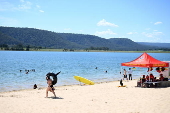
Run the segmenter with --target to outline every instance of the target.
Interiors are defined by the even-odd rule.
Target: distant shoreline
[[[50,52],[48,51],[55,52],[114,52],[127,53],[145,53],[143,52],[152,53],[170,53],[170,51],[115,51],[109,50],[111,51],[97,50],[88,50],[90,51],[81,50],[67,51],[63,51],[63,49],[41,49],[39,50],[29,50],[32,51],[38,51],[36,52],[41,51],[46,51]],[[10,50],[0,50],[1,51],[12,51]]]

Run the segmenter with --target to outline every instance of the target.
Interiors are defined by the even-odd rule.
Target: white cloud
[[[36,8],[40,11],[38,12],[44,13],[44,10],[41,10],[41,6],[40,5],[36,5]]]
[[[38,5],[35,6],[38,8],[40,8],[40,6]]]
[[[153,24],[155,25],[162,24],[162,22],[157,22],[155,23]]]
[[[39,10],[39,12],[44,13],[44,11],[43,10]]]
[[[21,0],[21,5],[18,5],[18,9],[24,10],[25,9],[31,9],[32,3],[28,1]]]
[[[162,35],[164,35],[163,32],[154,31],[154,32],[149,33],[143,32],[142,35],[146,36],[140,39],[141,41],[143,38],[144,41],[151,42],[160,42],[164,41],[162,40],[164,36]]]
[[[12,4],[12,1],[11,3],[9,2],[4,1],[0,3],[0,12],[5,11],[31,11],[31,9],[35,9],[40,12],[43,13],[44,13],[44,10],[42,10],[40,5],[35,5],[32,3],[28,1],[24,0],[20,0],[18,5]]]
[[[119,27],[119,26],[113,23],[108,22],[104,19],[100,21],[97,23],[97,26],[106,26]]]
[[[129,34],[134,34],[132,32],[128,32],[130,33],[126,33]]]
[[[164,34],[161,32],[155,32],[149,33],[143,32],[142,34],[147,37],[154,37],[152,38],[159,36]]]
[[[96,31],[95,35],[108,35],[106,34],[116,35],[116,33],[115,33],[109,29],[106,31],[100,31],[102,32]]]
[[[20,0],[20,3],[17,5],[15,5],[9,2],[1,2],[0,5],[0,11],[13,11],[17,10],[20,11],[25,10],[32,9],[32,3],[28,1]]]
[[[137,32],[130,32],[126,34],[132,35],[133,34],[137,34]]]

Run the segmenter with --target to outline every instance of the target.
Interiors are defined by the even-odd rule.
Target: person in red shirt
[[[154,77],[153,74],[149,74],[151,75],[148,77],[150,77],[150,81],[154,81]]]
[[[147,74],[146,79],[148,82],[149,80],[149,76]]]
[[[164,77],[163,78],[163,74],[160,74],[160,76],[159,80],[162,81],[163,81]]]

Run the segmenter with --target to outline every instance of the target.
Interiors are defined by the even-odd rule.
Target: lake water
[[[58,76],[58,83],[54,86],[57,86],[79,84],[79,82],[74,79],[73,76],[81,76],[91,80],[95,82],[102,82],[118,80],[122,78],[120,71],[124,68],[128,70],[128,67],[121,67],[121,63],[132,61],[138,57],[143,53],[127,53],[105,52],[44,52],[22,51],[0,51],[0,92],[32,88],[35,83],[40,87],[45,87],[47,86],[45,77],[48,72],[52,72],[56,73],[60,71],[62,72]],[[148,54],[159,60],[164,61],[170,61],[170,53],[150,53]],[[143,74],[147,74],[147,68],[137,68],[133,70],[133,79],[139,78]],[[30,71],[27,75],[25,71],[26,70],[30,70],[35,69],[35,71]]]

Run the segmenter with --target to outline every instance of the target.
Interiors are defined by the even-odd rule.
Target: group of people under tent
[[[144,85],[147,85],[143,83],[146,82],[156,82],[154,83],[161,81],[168,81],[168,79],[163,77],[163,74],[161,73],[159,74],[159,78],[155,77],[151,72],[150,74],[145,76],[146,75],[142,75],[142,79],[141,77],[140,80],[137,85],[138,86],[143,85],[141,86],[143,87],[147,87]],[[141,85],[139,85],[139,84],[140,84]],[[156,85],[156,84],[155,83],[155,85]]]

